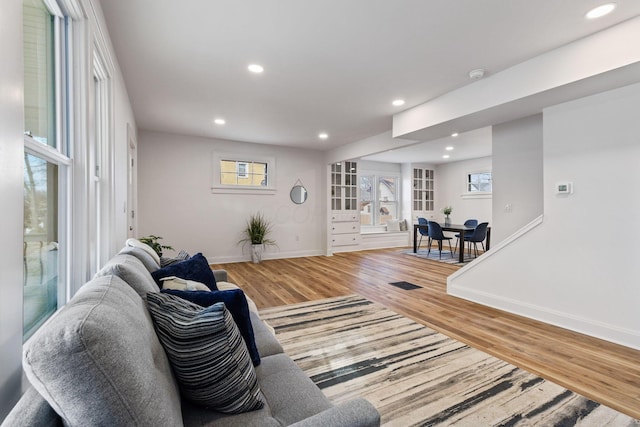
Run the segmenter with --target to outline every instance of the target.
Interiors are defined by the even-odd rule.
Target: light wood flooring
[[[239,286],[262,308],[352,294],[359,294],[438,331],[621,412],[640,419],[640,351],[614,344],[447,295],[446,290],[446,278],[460,267],[404,255],[401,248],[335,254],[332,258],[324,256],[263,261],[259,264],[244,263],[215,264],[211,267],[226,269],[229,274],[229,280]],[[423,287],[415,290],[406,291],[388,284],[397,281],[407,281]]]

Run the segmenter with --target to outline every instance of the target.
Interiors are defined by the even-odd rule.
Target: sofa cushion
[[[323,411],[332,407],[332,405],[322,392],[313,382],[296,364],[290,357],[283,353],[264,357],[260,366],[256,368],[259,384],[266,401],[271,409],[272,416],[278,420],[282,425],[289,425]]]
[[[25,343],[23,365],[29,381],[65,421],[65,425],[182,425],[181,410],[179,392],[164,350],[158,339],[144,302],[131,287],[115,276],[102,276],[94,279],[80,288],[75,296]]]
[[[239,289],[222,291],[184,291],[169,289],[163,289],[162,292],[177,296],[191,302],[203,307],[209,307],[216,303],[222,302],[230,312],[244,340],[250,355],[252,361],[255,367],[260,364],[260,355],[256,346],[253,329],[249,313],[248,305],[243,291]]]
[[[165,267],[182,261],[186,260],[190,258],[190,255],[184,250],[180,250],[176,256],[174,257],[160,257],[160,267]]]
[[[125,254],[132,255],[139,259],[145,267],[150,273],[159,269],[161,267],[149,253],[140,248],[136,247],[125,246],[118,254]]]
[[[159,292],[159,288],[154,281],[149,272],[138,258],[132,255],[120,254],[112,258],[101,270],[96,273],[96,277],[115,275],[124,281],[136,291],[142,298],[146,298],[147,292]]]
[[[152,247],[145,243],[135,238],[130,238],[125,242],[126,246],[127,246],[140,248],[149,254],[155,261],[160,266],[160,257]]]
[[[147,297],[148,307],[151,313],[160,339],[164,346],[177,378],[183,396],[196,403],[224,413],[240,413],[255,410],[263,407],[255,372],[245,344],[231,315],[223,303],[218,303],[206,308],[166,293],[149,293]]]
[[[250,316],[254,332],[254,336],[257,348],[261,357],[282,353],[284,352],[282,346],[273,333],[271,328],[263,321],[259,318],[258,314],[254,312],[250,312]]]
[[[187,260],[173,264],[158,270],[152,273],[152,276],[158,286],[161,286],[160,279],[164,277],[175,276],[183,279],[196,281],[205,284],[210,290],[217,290],[215,278],[207,260],[201,253],[198,253]]]
[[[256,374],[265,401],[263,409],[232,416],[215,412],[183,402],[184,412],[184,422],[186,427],[199,426],[232,427],[241,426],[245,427],[286,426],[302,420],[331,408],[332,405],[320,390],[296,364],[285,353],[273,356],[263,357],[261,365],[256,368]],[[317,425],[326,425],[321,423]]]

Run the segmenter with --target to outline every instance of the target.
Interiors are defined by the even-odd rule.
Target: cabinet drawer
[[[343,234],[335,235],[331,236],[332,242],[332,246],[339,246],[356,245],[360,243],[361,237],[359,233],[353,233],[351,234]]]
[[[357,233],[359,233],[360,229],[360,224],[357,222],[335,222],[331,224],[331,233],[334,234]]]
[[[339,212],[334,211],[331,215],[331,221],[334,222],[357,221],[359,222],[360,218],[359,219],[360,213],[357,211],[337,211]]]

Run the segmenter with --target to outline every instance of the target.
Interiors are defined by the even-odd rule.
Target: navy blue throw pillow
[[[160,288],[163,288],[160,279],[166,277],[175,276],[182,279],[196,281],[204,284],[213,291],[218,290],[215,278],[207,260],[201,253],[198,253],[187,260],[172,264],[155,271],[151,275]]]
[[[226,290],[222,291],[185,291],[169,289],[162,289],[161,292],[173,295],[204,307],[209,307],[216,303],[223,302],[228,310],[231,314],[246,344],[250,356],[254,366],[260,365],[260,356],[255,343],[254,333],[249,314],[249,310],[246,298],[243,291],[239,289]]]

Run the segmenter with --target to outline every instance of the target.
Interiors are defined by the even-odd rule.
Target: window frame
[[[25,129],[23,138],[24,144],[23,149],[24,153],[39,158],[49,164],[56,165],[58,169],[57,186],[57,242],[58,246],[56,299],[57,303],[56,311],[63,307],[70,298],[70,267],[68,261],[71,257],[71,225],[72,165],[70,141],[65,126],[69,116],[69,106],[65,92],[68,88],[68,78],[70,65],[67,53],[71,49],[68,43],[69,32],[65,21],[66,19],[56,2],[52,0],[40,0],[51,16],[53,25],[52,38],[53,70],[53,93],[52,104],[47,107],[53,109],[48,113],[53,115],[53,144],[40,141]],[[38,329],[51,315],[27,331],[23,330],[23,342],[33,335]],[[25,298],[23,294],[23,308],[25,303]]]
[[[219,153],[213,152],[213,168],[211,192],[219,194],[250,194],[275,195],[277,190],[276,181],[276,157],[249,155],[234,153]],[[267,168],[266,174],[267,178],[267,186],[257,185],[241,185],[225,184],[221,182],[221,161],[233,161],[249,165],[249,163],[265,163]],[[247,168],[247,176],[249,175]]]
[[[395,183],[395,210],[392,214],[392,220],[399,220],[402,201],[401,182],[401,175],[396,173],[369,172],[365,171],[358,176],[358,182],[359,194],[358,201],[360,205],[363,202],[362,195],[368,193],[362,190],[361,186],[363,177],[370,179],[375,190],[371,192],[372,200],[370,201],[372,208],[370,213],[371,217],[371,224],[362,224],[362,219],[360,220],[361,226],[365,233],[371,230],[386,226],[386,224],[378,224],[380,217],[380,203],[390,203],[381,200],[380,189],[380,183],[383,178],[393,178]],[[360,215],[362,215],[362,211],[360,207]]]
[[[492,170],[488,170],[478,170],[470,171],[465,174],[465,190],[462,196],[463,199],[486,198],[492,198],[492,185],[493,179],[492,174]],[[474,191],[470,189],[472,182],[470,181],[472,176],[482,175],[485,174],[490,174],[491,191]]]

